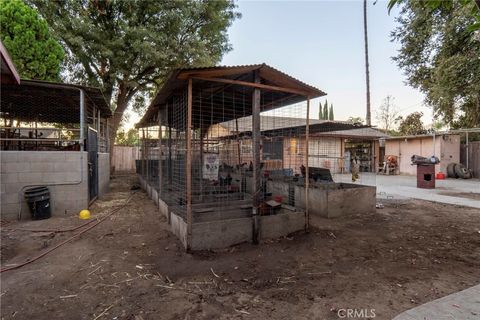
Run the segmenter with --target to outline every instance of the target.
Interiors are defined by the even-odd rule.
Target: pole
[[[160,198],[162,191],[163,174],[162,153],[162,137],[163,139],[162,130],[162,123],[161,112],[159,109],[158,114],[159,134],[159,141],[158,166],[158,177],[159,181],[158,190],[158,196],[160,200]]]
[[[239,131],[238,118],[235,119],[236,124],[237,140],[237,145],[238,161],[238,165],[240,169],[241,163],[241,149],[240,142]]]
[[[83,89],[80,89],[80,149],[81,151],[85,151],[84,134],[84,128],[85,114],[84,116],[85,110],[84,93]]]
[[[97,147],[99,151],[100,141],[100,124],[101,126],[100,120],[101,118],[100,117],[101,113],[100,115],[100,109],[98,109],[97,112]]]
[[[469,169],[469,135],[467,130],[466,135],[466,153],[465,151],[466,159],[466,168]]]
[[[309,123],[310,101],[310,97],[308,97],[307,100],[307,105],[306,126],[306,141],[305,152],[306,156],[305,163],[306,161],[305,180],[305,231],[308,231],[309,227]]]
[[[255,88],[252,97],[252,128],[253,150],[253,184],[252,188],[253,198],[253,207],[252,211],[253,223],[253,238],[252,240],[254,244],[259,244],[259,211],[261,203],[261,180],[260,157],[260,150],[261,146],[260,141],[260,102],[261,92],[259,88]],[[260,83],[260,78],[258,70],[254,70],[254,79],[255,83]]]
[[[192,178],[191,174],[192,154],[191,144],[192,132],[192,79],[189,77],[188,84],[187,109],[186,151],[186,195],[187,217],[187,250],[191,249],[192,241],[192,224],[193,220],[192,211],[192,201],[191,197],[192,187]]]
[[[363,8],[364,14],[364,29],[365,51],[365,57],[366,79],[366,98],[367,102],[366,119],[366,123],[369,127],[371,124],[371,120],[370,99],[370,82],[369,67],[368,46],[368,38],[367,17],[367,0],[364,0]]]

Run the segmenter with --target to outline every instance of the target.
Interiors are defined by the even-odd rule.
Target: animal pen
[[[331,132],[333,136],[344,130],[362,130],[363,128],[350,123],[317,120],[311,125],[310,100],[325,95],[322,91],[264,64],[247,66],[182,69],[173,72],[150,106],[138,125],[141,144],[141,159],[136,163],[142,186],[158,204],[161,212],[167,216],[172,229],[187,249],[199,250],[224,247],[246,241],[257,243],[262,239],[278,237],[309,228],[309,214],[319,197],[325,197],[329,190],[353,190],[358,194],[357,186],[343,183],[335,183],[331,174],[342,174],[345,166],[344,159],[323,149],[323,144],[314,145],[315,141],[334,139],[323,135]],[[310,165],[315,156],[328,158],[329,168]],[[372,187],[366,187],[368,198],[372,199]],[[327,205],[328,199],[324,198],[321,205]],[[309,154],[312,147],[318,154]],[[375,191],[373,186],[373,209]],[[366,210],[372,207],[370,201]]]
[[[18,84],[1,84],[0,136],[2,187],[1,202],[2,218],[19,217],[26,217],[28,212],[23,193],[30,187],[46,186],[49,190],[52,214],[77,214],[80,210],[88,208],[89,204],[108,190],[109,178],[108,127],[108,119],[111,115],[111,110],[99,89],[89,87],[39,81],[23,80]]]

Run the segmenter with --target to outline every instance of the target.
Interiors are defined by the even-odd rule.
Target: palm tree
[[[370,82],[369,69],[368,48],[368,42],[367,21],[367,0],[364,0],[363,6],[364,20],[364,29],[365,51],[365,57],[366,79],[366,99],[367,103],[366,110],[366,123],[367,125],[371,125],[371,120],[370,99]]]

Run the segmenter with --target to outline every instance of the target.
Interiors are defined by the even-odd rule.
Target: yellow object
[[[91,219],[90,218],[90,211],[88,210],[81,210],[79,214],[79,218],[83,220]]]

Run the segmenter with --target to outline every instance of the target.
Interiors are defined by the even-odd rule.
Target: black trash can
[[[43,186],[41,187],[37,187],[26,189],[24,195],[29,207],[31,214],[33,220],[47,219],[51,217],[50,195],[47,186]]]

